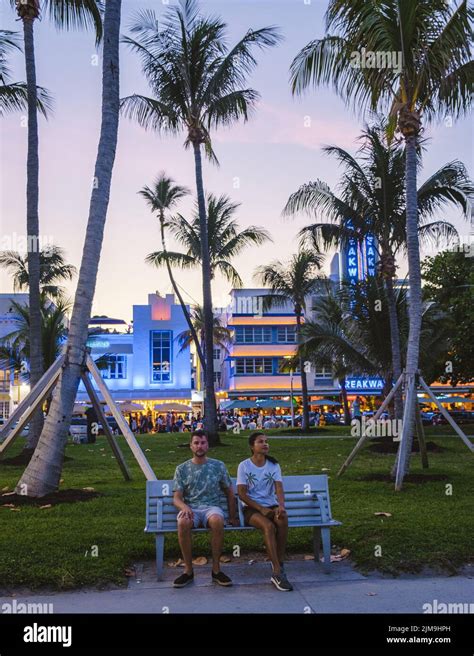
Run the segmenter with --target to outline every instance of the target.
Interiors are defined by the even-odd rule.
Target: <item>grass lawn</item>
[[[344,524],[332,531],[332,543],[338,547],[350,549],[352,562],[362,571],[377,569],[384,572],[419,571],[425,566],[454,571],[456,567],[474,560],[474,512],[474,457],[458,437],[450,435],[450,427],[427,428],[427,439],[444,448],[442,452],[430,453],[430,470],[422,470],[419,456],[413,456],[411,472],[436,478],[422,483],[405,482],[403,492],[396,493],[391,482],[375,479],[390,471],[394,456],[362,451],[342,478],[336,478],[336,472],[356,442],[344,435],[348,429],[343,427],[328,427],[318,433],[335,439],[271,440],[271,452],[280,461],[284,474],[327,473],[329,477],[333,516]],[[21,506],[18,510],[0,506],[0,587],[23,586],[34,588],[45,586],[61,589],[109,583],[125,584],[125,568],[138,560],[154,559],[154,537],[143,533],[145,518],[145,481],[123,438],[118,438],[135,479],[125,483],[104,437],[100,437],[95,445],[68,445],[61,490],[91,487],[103,495],[85,502],[63,503],[47,508]],[[158,478],[172,478],[176,465],[189,457],[189,450],[177,446],[188,439],[187,434],[151,435],[139,436],[139,441]],[[235,477],[238,463],[249,455],[246,432],[222,436],[226,446],[212,449],[208,455],[225,461],[231,475]],[[240,544],[241,552],[264,550],[258,532],[239,532],[226,535],[225,552],[231,554],[233,545]],[[289,533],[288,551],[296,553],[312,553],[310,529],[292,529]],[[12,491],[22,472],[22,468],[2,465],[0,460],[0,489]],[[209,541],[206,535],[194,536],[194,555],[210,555]],[[176,536],[167,537],[165,558],[172,559],[180,556]],[[19,439],[6,457],[19,453],[23,442]],[[390,517],[376,517],[375,512],[391,513]],[[90,556],[94,545],[99,549],[97,557]],[[448,484],[452,486],[452,494],[446,494]],[[467,432],[474,434],[473,426]]]

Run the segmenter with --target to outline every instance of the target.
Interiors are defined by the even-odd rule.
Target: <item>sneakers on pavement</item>
[[[173,584],[174,587],[179,588],[186,586],[194,580],[194,573],[190,574],[184,573],[177,578],[175,580]]]
[[[293,591],[293,586],[289,582],[283,572],[279,574],[274,573],[272,574],[271,581],[279,591]]]
[[[232,580],[226,575],[221,571],[217,573],[212,572],[212,581],[222,586],[231,586],[232,584]]]

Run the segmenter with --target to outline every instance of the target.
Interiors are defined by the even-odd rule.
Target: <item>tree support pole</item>
[[[341,476],[347,469],[367,440],[371,437],[367,435],[362,435],[354,448],[346,460],[337,474],[337,477]],[[381,406],[377,411],[373,418],[374,422],[378,420],[384,410],[389,404],[394,396],[398,388],[403,383],[404,374],[401,374],[392,389],[383,402]]]
[[[27,396],[20,404],[8,420],[0,434],[0,454],[5,453],[8,448],[12,445],[21,432],[24,427],[30,420],[35,411],[40,407],[56,383],[60,375],[63,364],[66,356],[61,355],[51,367],[46,371]]]
[[[130,481],[132,478],[122,452],[116,439],[111,430],[106,418],[102,405],[101,405],[95,390],[86,372],[84,372],[82,376],[82,380],[99,420],[103,427],[105,435],[116,458],[125,480]]]
[[[132,452],[147,480],[157,480],[156,476],[151,467],[127,422],[116,405],[95,363],[89,353],[86,354],[86,365],[104,399],[107,403]]]

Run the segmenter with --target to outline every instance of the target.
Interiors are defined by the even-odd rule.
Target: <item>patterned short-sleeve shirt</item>
[[[192,508],[215,506],[222,506],[223,491],[232,485],[231,479],[224,463],[215,459],[208,458],[206,462],[202,464],[194,464],[191,459],[183,463],[177,467],[174,476],[173,492],[179,490],[182,492],[184,501]]]

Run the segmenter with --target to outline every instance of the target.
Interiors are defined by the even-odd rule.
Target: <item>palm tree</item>
[[[381,279],[373,277],[355,284],[345,282],[339,287],[329,284],[322,288],[313,306],[313,318],[303,324],[301,342],[299,348],[300,356],[316,364],[329,364],[340,381],[346,414],[348,412],[344,378],[350,373],[360,375],[379,376],[384,382],[382,393],[386,397],[392,385],[392,368],[391,347],[386,337],[391,325],[388,313],[380,311],[377,301],[382,300],[382,306],[386,304],[387,291]],[[427,302],[423,305],[422,338],[420,361],[422,366],[428,368],[435,358],[446,352],[448,330],[444,318],[436,304]],[[399,288],[395,296],[401,343],[404,348],[408,338],[408,307],[406,289]]]
[[[194,331],[193,335],[190,330],[184,331],[177,335],[177,339],[181,352],[190,347],[193,342],[196,343],[195,333],[199,344],[203,344],[204,340],[204,334],[205,328],[203,311],[202,306],[198,305],[193,308],[191,317]],[[223,325],[219,317],[214,316],[213,321],[213,347],[218,346],[228,353],[232,338],[232,332]],[[203,372],[201,368],[201,371],[198,375],[200,380]]]
[[[230,49],[226,43],[226,24],[218,18],[203,17],[195,0],[181,0],[178,6],[169,8],[161,28],[154,12],[147,10],[138,13],[131,31],[137,38],[125,37],[124,41],[141,57],[143,71],[154,97],[135,94],[123,99],[122,106],[126,115],[137,120],[142,127],[173,134],[185,132],[185,148],[193,147],[197,198],[199,208],[203,301],[203,308],[206,325],[204,354],[206,359],[205,375],[206,387],[204,406],[205,426],[212,441],[217,435],[217,418],[213,376],[212,343],[213,316],[208,232],[202,168],[202,145],[208,158],[217,163],[209,130],[230,125],[240,119],[246,121],[259,96],[255,90],[245,87],[245,81],[257,63],[252,50],[276,45],[280,38],[274,27],[247,31],[241,40]]]
[[[33,497],[41,497],[58,489],[68,431],[83,365],[90,318],[110,193],[112,173],[116,150],[119,118],[119,55],[121,0],[108,0],[105,7],[104,28],[101,129],[93,178],[99,182],[92,190],[84,248],[66,348],[67,363],[55,388],[49,413],[36,449],[16,488],[18,492]]]
[[[24,366],[30,361],[30,314],[28,305],[24,305],[12,300],[13,313],[16,325],[15,329],[0,339],[0,367],[5,368],[11,368],[16,371],[23,381],[29,383],[30,379],[28,368]],[[70,303],[62,298],[57,303],[53,303],[43,296],[41,312],[42,320],[42,343],[43,367],[46,371],[55,361],[60,354],[61,349],[67,335],[67,314],[70,309]],[[39,434],[29,430],[23,453],[31,457],[39,439]],[[50,396],[46,402],[49,408]]]
[[[400,144],[391,143],[386,141],[385,122],[364,129],[360,138],[362,145],[357,158],[341,148],[329,146],[322,149],[325,153],[335,158],[344,169],[338,193],[332,191],[327,184],[319,180],[305,184],[290,196],[283,212],[290,216],[302,211],[320,220],[302,229],[300,235],[304,243],[310,243],[319,248],[329,249],[334,246],[345,248],[350,238],[362,244],[369,234],[375,238],[374,246],[378,254],[379,263],[378,270],[385,284],[390,324],[390,335],[392,348],[393,378],[397,381],[402,371],[399,329],[397,316],[394,283],[397,255],[406,252],[407,243],[406,224],[406,208],[404,182],[404,151]],[[464,165],[457,160],[440,167],[418,190],[418,232],[420,241],[432,242],[440,238],[452,238],[457,236],[457,231],[451,223],[441,220],[433,220],[437,213],[450,204],[460,208],[465,219],[469,219],[474,195],[474,183],[470,180]],[[395,417],[400,420],[403,413],[401,387],[395,397]]]
[[[151,210],[158,213],[162,246],[163,260],[167,266],[168,275],[174,291],[180,303],[189,328],[190,333],[194,341],[199,359],[203,368],[205,367],[205,362],[201,346],[196,334],[187,306],[184,301],[174,278],[169,257],[168,259],[165,235],[165,229],[168,225],[165,219],[165,212],[173,208],[181,198],[190,193],[187,188],[174,184],[174,180],[161,172],[156,179],[152,188],[145,186],[138,193],[145,199]]]
[[[15,9],[23,26],[24,50],[26,73],[26,96],[28,121],[27,144],[26,220],[27,226],[28,250],[30,330],[30,352],[31,382],[33,386],[42,376],[41,331],[40,266],[39,243],[39,157],[38,112],[38,90],[36,82],[36,70],[34,32],[34,25],[41,13],[47,12],[54,25],[58,28],[83,27],[93,24],[96,30],[97,43],[100,39],[102,32],[102,22],[99,8],[100,4],[94,0],[42,0],[10,0],[11,6]],[[38,410],[29,426],[36,432],[41,432],[43,424],[43,414]]]
[[[405,174],[407,250],[410,282],[410,336],[408,341],[406,367],[407,379],[407,393],[402,436],[398,458],[396,489],[401,489],[404,474],[408,471],[413,432],[416,391],[415,384],[419,361],[422,304],[417,201],[417,152],[423,121],[427,123],[449,116],[454,119],[468,112],[472,104],[472,86],[474,79],[474,63],[472,59],[473,32],[470,23],[472,14],[464,0],[455,6],[443,0],[331,0],[326,15],[326,35],[306,45],[295,58],[291,67],[292,93],[301,93],[310,85],[331,84],[344,99],[360,109],[388,110],[391,121],[391,134],[397,127],[405,143]],[[361,53],[390,55],[383,66],[369,67],[361,58]]]
[[[280,306],[289,303],[293,305],[296,321],[297,344],[301,344],[301,335],[302,319],[306,309],[307,296],[316,291],[321,282],[317,275],[321,267],[324,258],[322,254],[301,249],[286,265],[279,261],[275,261],[265,266],[258,267],[255,276],[262,284],[270,288],[271,293],[264,297],[264,307]],[[303,430],[307,430],[309,426],[309,401],[306,375],[303,358],[300,353],[299,362],[302,391],[303,418],[302,423]]]
[[[10,77],[10,72],[7,59],[10,52],[17,50],[21,50],[19,43],[18,33],[7,30],[0,30],[0,117],[8,113],[25,110],[27,107],[27,85],[23,82],[11,82]],[[45,118],[52,105],[52,100],[47,90],[41,87],[37,87],[37,109]]]
[[[271,239],[270,234],[263,227],[253,226],[241,229],[234,216],[240,204],[233,203],[227,195],[216,196],[212,194],[207,195],[207,216],[208,250],[211,280],[215,278],[217,272],[224,276],[234,287],[242,287],[243,281],[232,263],[232,259],[238,255],[246,248],[250,246],[258,246]],[[146,261],[160,267],[164,263],[177,266],[184,269],[193,268],[202,264],[202,250],[200,226],[199,208],[197,207],[193,218],[190,222],[180,214],[170,218],[166,227],[177,242],[185,248],[185,253],[165,250],[155,252],[148,255]]]
[[[64,249],[51,244],[40,251],[40,290],[41,312],[43,316],[43,305],[51,298],[57,303],[64,300],[64,288],[58,284],[64,280],[71,280],[76,273],[76,269],[73,265],[66,263]],[[9,271],[13,278],[13,287],[15,292],[29,289],[28,256],[23,256],[15,251],[2,251],[0,255],[0,266]],[[43,427],[43,413],[38,412],[30,424],[28,438],[27,449],[31,448],[31,444],[36,446]],[[28,326],[31,331],[31,315],[28,308]],[[44,370],[44,364],[46,360],[42,352],[41,370]],[[34,385],[34,377],[30,376],[30,384]],[[41,330],[45,326],[42,317]],[[44,340],[42,336],[41,348],[43,348]],[[29,355],[30,368],[31,370],[31,359]]]
[[[73,276],[77,273],[76,267],[66,262],[64,249],[54,245],[50,245],[40,251],[40,295],[45,296],[53,300],[58,301],[64,297],[65,289],[57,283],[67,280],[72,280]],[[4,251],[0,253],[0,266],[8,270],[11,274],[13,278],[13,285],[15,293],[29,288],[28,258],[15,251]]]

